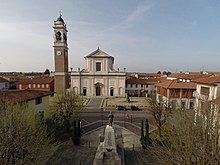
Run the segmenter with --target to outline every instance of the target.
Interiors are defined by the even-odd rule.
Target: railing
[[[210,96],[203,95],[199,93],[196,91],[194,91],[193,94],[194,97],[198,99],[205,100],[212,100],[213,98],[213,96],[208,95]]]

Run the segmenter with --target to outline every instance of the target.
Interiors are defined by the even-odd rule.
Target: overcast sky
[[[53,46],[53,21],[57,19],[60,11],[68,29],[69,61],[69,66],[75,70],[79,67],[84,69],[84,57],[99,47],[107,53],[115,57],[114,68],[127,68],[127,71],[149,72],[166,71],[199,71],[203,70],[210,71],[220,71],[220,0],[1,0],[0,7],[0,71],[43,71],[47,68],[54,71]]]

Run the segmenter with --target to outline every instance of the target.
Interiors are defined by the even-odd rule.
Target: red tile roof
[[[161,81],[163,79],[167,79],[165,78],[150,78],[146,79],[127,79],[126,82],[128,84],[146,84],[153,85]]]
[[[3,100],[4,100],[16,103],[21,102],[32,100],[37,98],[40,97],[51,95],[54,93],[49,91],[44,91],[28,90],[4,90],[0,91],[0,99]]]
[[[4,79],[6,78],[0,77],[0,83],[4,82],[8,82],[8,80]]]
[[[216,83],[220,83],[220,76],[215,76],[213,77],[209,77],[197,79],[194,81],[198,83],[207,84],[214,85]]]
[[[50,77],[37,77],[35,78],[31,78],[19,79],[18,82],[20,84],[47,84],[52,82],[53,80],[54,82],[54,78]]]
[[[196,83],[190,82],[180,82],[179,80],[179,82],[176,80],[166,80],[166,81],[156,84],[156,86],[163,87],[163,88],[176,89],[196,89]]]
[[[213,75],[214,74],[209,73],[205,74],[202,72],[186,72],[184,73],[173,73],[167,77],[169,78],[184,79],[193,80],[199,78],[205,77],[209,77]]]
[[[19,76],[5,76],[5,75],[2,77],[10,82],[17,82],[19,78],[17,77]]]
[[[138,76],[141,77],[160,77],[165,76],[163,74],[149,73],[138,73]]]
[[[203,74],[197,73],[194,73],[190,74],[183,74],[178,77],[178,79],[182,79],[193,80],[204,77],[209,77],[212,75],[208,74]]]
[[[168,77],[173,78],[177,78],[181,75],[185,73],[173,73],[167,76]]]

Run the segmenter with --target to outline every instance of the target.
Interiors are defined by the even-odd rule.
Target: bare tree
[[[156,145],[152,146],[152,151],[158,158],[162,164],[187,164],[214,165],[220,163],[219,157],[220,152],[219,145],[219,132],[220,126],[219,121],[219,117],[218,115],[219,109],[215,107],[208,107],[210,108],[201,112],[200,116],[196,116],[195,111],[189,110],[177,110],[172,116],[173,120],[172,120],[175,127],[171,129],[167,128],[168,132],[169,132],[166,137],[162,146]]]
[[[70,131],[70,128],[72,124],[73,120],[75,120],[79,119],[80,113],[83,109],[83,102],[82,98],[78,95],[77,95],[72,91],[67,91],[66,94],[62,95],[56,95],[50,106],[50,113],[58,126],[65,127],[67,131]]]
[[[149,99],[149,103],[150,105],[149,110],[152,114],[154,118],[156,125],[158,129],[160,139],[162,136],[162,128],[167,121],[170,116],[171,116],[172,110],[169,104],[165,102],[164,103],[161,99],[158,103],[153,95],[150,101]]]
[[[45,126],[41,123],[39,118],[34,114],[32,110],[26,108],[26,106],[22,106],[9,103],[1,100],[0,103],[0,164],[35,164],[37,160],[42,159],[46,159],[48,155],[52,153],[56,149],[57,145],[53,140],[53,138],[48,136]]]

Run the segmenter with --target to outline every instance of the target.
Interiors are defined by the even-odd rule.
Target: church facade
[[[85,57],[85,69],[79,70],[75,72],[71,72],[70,76],[71,82],[71,88],[77,93],[86,96],[125,96],[125,79],[126,75],[125,70],[120,72],[121,71],[113,69],[114,58],[98,48],[98,49],[91,53]]]
[[[106,97],[111,96],[118,96],[125,97],[125,81],[126,77],[125,68],[123,71],[119,71],[119,69],[115,70],[113,66],[114,62],[114,57],[108,54],[100,49],[99,48],[91,53],[85,57],[85,69],[79,69],[76,71],[68,71],[68,55],[67,36],[67,32],[66,25],[60,15],[60,17],[54,22],[54,47],[55,69],[55,92],[60,93],[64,92],[68,89],[72,90],[77,94],[92,97],[97,97],[102,96]]]

